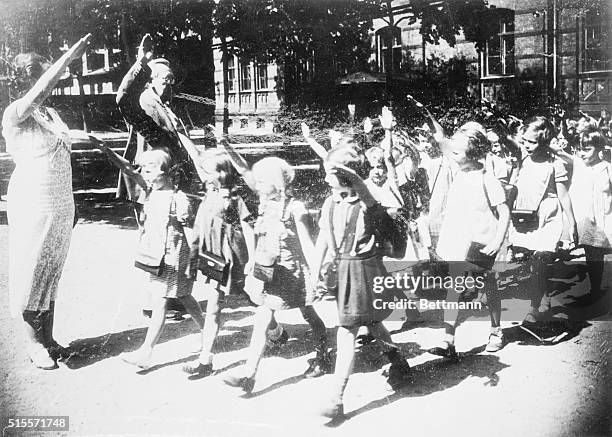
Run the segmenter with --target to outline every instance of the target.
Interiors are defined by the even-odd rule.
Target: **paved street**
[[[278,315],[292,337],[278,356],[264,358],[251,399],[222,384],[221,375],[243,361],[253,322],[253,307],[240,306],[223,311],[225,323],[216,347],[215,365],[220,374],[191,382],[180,370],[183,363],[195,357],[191,351],[197,340],[195,325],[190,319],[168,323],[154,355],[155,367],[141,375],[117,358],[121,352],[137,348],[144,338],[146,322],[140,312],[142,295],[139,284],[143,277],[131,265],[136,232],[128,207],[110,202],[82,202],[83,217],[76,227],[57,302],[56,338],[80,353],[55,371],[41,371],[32,367],[23,348],[23,337],[7,315],[7,231],[4,202],[0,202],[0,306],[5,309],[0,316],[0,415],[66,415],[70,417],[70,435],[150,435],[263,436],[298,435],[321,436],[401,435],[420,436],[565,436],[610,434],[611,384],[609,364],[612,324],[600,318],[580,325],[557,345],[543,346],[521,333],[510,320],[502,324],[511,343],[496,355],[483,352],[488,334],[488,318],[482,314],[461,325],[457,334],[457,347],[462,359],[456,364],[425,352],[442,334],[439,322],[424,322],[409,330],[392,334],[414,369],[415,382],[395,393],[388,389],[380,369],[384,364],[375,345],[366,347],[358,355],[355,374],[351,377],[345,398],[346,422],[329,426],[314,413],[318,404],[326,399],[332,376],[306,381],[300,376],[314,355],[311,342],[307,341],[307,326],[297,309]],[[560,304],[570,295],[581,295],[588,287],[588,279],[566,280],[570,287],[552,303]],[[334,306],[326,301],[318,307],[333,335]],[[527,304],[525,297],[504,300],[504,307],[522,311]],[[206,287],[200,281],[194,294],[202,302]],[[402,321],[388,322],[389,330],[399,330]],[[19,435],[8,429],[3,435]]]

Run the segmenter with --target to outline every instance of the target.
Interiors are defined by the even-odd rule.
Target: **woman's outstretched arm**
[[[65,72],[66,68],[75,60],[81,57],[85,51],[90,40],[91,34],[87,34],[76,43],[50,67],[47,71],[43,73],[30,90],[22,97],[15,102],[17,120],[13,121],[18,124],[22,122],[30,116],[35,109],[44,102],[46,98],[50,96],[58,81]]]

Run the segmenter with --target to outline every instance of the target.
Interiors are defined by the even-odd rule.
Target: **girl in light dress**
[[[491,332],[486,350],[493,353],[504,346],[503,334],[500,326],[501,316],[501,300],[495,284],[495,274],[466,261],[471,247],[475,242],[483,247],[479,249],[484,255],[493,256],[498,253],[505,239],[509,223],[510,214],[504,191],[498,179],[492,174],[485,171],[482,161],[490,147],[486,136],[478,129],[462,127],[452,138],[448,152],[459,168],[450,187],[443,220],[441,224],[436,253],[445,261],[449,263],[449,270],[451,277],[465,276],[467,271],[484,277],[483,282],[487,296],[487,301],[491,322]],[[432,348],[430,352],[443,356],[455,357],[455,331],[458,323],[459,311],[447,306],[444,311],[446,326],[445,336],[440,345]],[[447,302],[457,302],[464,290],[457,288],[447,289]]]
[[[578,154],[581,160],[576,162],[573,182],[570,192],[575,208],[579,240],[579,244],[584,247],[587,267],[591,288],[589,293],[576,302],[580,305],[588,305],[597,302],[602,296],[604,292],[602,285],[605,255],[612,252],[612,167],[610,162],[604,160],[603,156],[607,142],[605,136],[598,130],[591,128],[583,132],[580,137],[580,150]]]
[[[139,169],[115,153],[102,142],[98,142],[97,146],[105,152],[113,164],[120,168],[126,176],[134,180],[145,192],[145,201],[143,206],[144,216],[141,238],[141,244],[145,242],[151,247],[164,254],[161,275],[150,273],[146,287],[151,297],[152,314],[144,343],[138,350],[122,355],[123,361],[146,370],[151,366],[153,349],[159,340],[165,322],[168,298],[177,298],[182,304],[202,331],[204,324],[202,311],[198,303],[192,295],[192,290],[195,277],[195,266],[191,258],[190,242],[192,238],[191,233],[191,220],[190,201],[185,193],[176,189],[174,181],[172,163],[169,153],[162,149],[155,149],[143,152],[138,159]]]
[[[311,305],[315,299],[313,295],[315,289],[309,283],[309,271],[308,266],[312,261],[314,247],[307,228],[308,222],[307,212],[303,203],[292,197],[289,188],[294,176],[294,172],[287,162],[273,156],[258,161],[251,170],[244,171],[245,180],[249,181],[259,196],[259,216],[255,225],[256,245],[254,262],[269,266],[271,259],[274,266],[271,280],[256,279],[250,271],[247,280],[247,292],[255,304],[259,305],[256,311],[253,331],[245,365],[241,368],[225,377],[224,382],[230,386],[239,387],[249,394],[254,389],[256,374],[265,349],[267,331],[276,311],[299,308],[304,318],[312,328],[312,335],[316,344],[317,356],[305,376],[319,376],[329,371],[329,359],[325,326]],[[223,145],[234,154],[228,144]]]
[[[577,243],[577,232],[572,203],[568,193],[568,175],[563,161],[552,153],[549,145],[555,135],[554,127],[548,119],[538,116],[527,120],[521,129],[519,140],[527,156],[522,161],[516,182],[518,193],[514,208],[518,210],[537,211],[537,227],[531,231],[521,231],[511,225],[509,239],[513,247],[525,249],[533,254],[531,259],[530,294],[530,308],[523,322],[527,325],[537,323],[541,318],[541,311],[548,311],[550,307],[550,298],[548,293],[551,264],[554,260],[554,254],[562,235],[565,215],[572,240]]]

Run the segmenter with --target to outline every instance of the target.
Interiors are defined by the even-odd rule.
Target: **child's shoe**
[[[213,368],[212,364],[203,364],[198,360],[185,364],[182,368],[183,372],[198,378],[203,378],[212,374],[213,372]]]
[[[407,384],[412,383],[412,376],[411,369],[407,361],[400,353],[398,349],[394,348],[384,353],[391,363],[387,376],[387,382],[393,390],[397,390]]]
[[[323,343],[318,345],[316,349],[316,357],[310,361],[308,369],[305,371],[304,376],[306,378],[315,378],[331,372],[332,368],[332,362],[330,353],[327,349],[327,343]]]
[[[255,382],[255,378],[253,375],[252,377],[233,375],[228,375],[223,379],[224,383],[232,387],[237,387],[241,388],[247,394],[251,394],[254,387]]]
[[[496,352],[502,349],[505,345],[503,332],[500,326],[495,328],[491,328],[491,331],[488,342],[485,349],[488,352]]]
[[[439,345],[429,349],[428,352],[435,355],[457,360],[458,358],[454,344],[445,341]]]
[[[120,357],[125,363],[133,365],[143,370],[148,370],[151,366],[151,360],[150,356],[147,356],[142,352],[138,350],[133,352],[124,354]]]

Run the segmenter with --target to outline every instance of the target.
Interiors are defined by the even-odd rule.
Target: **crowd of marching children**
[[[212,348],[221,323],[221,308],[226,295],[245,292],[257,308],[245,366],[223,378],[226,383],[250,393],[255,385],[257,369],[267,344],[283,344],[289,334],[275,321],[275,312],[298,307],[311,329],[317,355],[304,374],[312,378],[334,371],[332,395],[323,406],[322,415],[335,418],[343,412],[342,396],[353,367],[356,339],[360,327],[379,342],[389,360],[388,383],[395,389],[410,381],[410,367],[382,323],[391,311],[373,306],[375,277],[386,275],[400,263],[388,262],[393,259],[415,263],[433,261],[448,275],[464,275],[467,269],[486,278],[486,302],[492,324],[486,350],[493,353],[505,346],[501,325],[501,301],[492,262],[508,260],[514,253],[530,254],[530,308],[522,323],[536,324],[551,306],[547,286],[549,270],[562,241],[584,247],[591,287],[584,303],[596,302],[602,295],[603,259],[610,250],[612,238],[612,182],[607,133],[592,120],[583,116],[574,134],[541,116],[515,123],[514,132],[469,122],[458,128],[451,137],[446,137],[438,123],[419,102],[414,102],[428,114],[433,133],[423,142],[395,128],[394,116],[386,106],[377,120],[386,133],[380,145],[358,144],[352,134],[340,135],[328,149],[311,138],[309,127],[301,126],[307,141],[322,159],[330,194],[320,208],[317,241],[312,241],[308,209],[292,189],[294,169],[281,158],[267,157],[250,166],[220,134],[217,149],[208,150],[200,159],[199,172],[205,176],[206,192],[191,227],[186,197],[171,183],[169,155],[159,149],[146,152],[139,157],[140,171],[132,173],[146,190],[144,232],[166,242],[162,271],[150,274],[155,303],[145,343],[138,351],[124,355],[124,360],[143,368],[150,366],[152,349],[162,329],[167,297],[179,297],[203,331],[200,358],[184,366],[184,372],[204,377],[213,373]],[[335,364],[332,364],[325,326],[312,305],[328,293],[337,300],[338,320]],[[431,352],[442,356],[455,357],[454,336],[459,313],[457,307],[449,306],[444,309],[445,335]],[[219,284],[208,300],[205,321],[191,293],[198,264],[202,276]],[[250,211],[236,190],[242,179],[259,197],[257,216]],[[460,294],[448,290],[447,301],[461,299]],[[363,131],[370,132],[373,122],[366,118]]]
[[[174,77],[167,61],[151,59],[150,37],[144,37],[138,59],[122,83],[116,100],[127,121],[143,136],[148,146],[131,160],[119,156],[101,142],[91,138],[123,172],[128,186],[137,197],[140,229],[135,265],[148,272],[147,290],[150,294],[150,323],[144,343],[137,351],[123,355],[123,360],[142,369],[148,368],[164,325],[169,302],[178,298],[202,331],[198,359],[183,366],[186,373],[202,378],[214,373],[213,346],[222,322],[222,307],[230,296],[245,293],[256,307],[253,330],[245,365],[224,377],[225,383],[251,393],[266,346],[282,346],[289,336],[276,319],[275,312],[298,308],[310,327],[316,354],[305,374],[308,378],[334,372],[331,396],[321,403],[323,415],[334,418],[343,414],[343,394],[353,368],[356,341],[360,328],[379,343],[390,363],[387,377],[394,390],[410,381],[410,367],[383,323],[392,311],[375,307],[374,280],[413,263],[413,272],[425,262],[451,277],[470,271],[486,278],[486,301],[492,327],[485,350],[496,352],[506,344],[501,327],[501,302],[493,263],[526,254],[530,264],[530,307],[522,324],[536,325],[551,305],[547,287],[551,266],[560,248],[583,247],[592,290],[578,304],[602,302],[604,258],[612,248],[612,169],[610,163],[610,118],[606,111],[598,122],[585,114],[576,123],[563,116],[530,118],[522,122],[514,117],[500,117],[488,126],[472,121],[457,128],[450,138],[422,103],[408,99],[428,117],[429,134],[415,137],[398,128],[391,110],[385,107],[377,120],[365,119],[363,130],[367,139],[376,123],[385,131],[383,141],[357,141],[353,132],[334,137],[329,148],[312,139],[308,125],[301,125],[306,140],[322,161],[329,192],[318,213],[317,233],[313,231],[302,193],[293,191],[294,169],[279,157],[265,157],[251,167],[220,133],[215,147],[200,154],[184,134],[165,97]],[[40,106],[67,65],[86,49],[87,35],[45,73],[30,76],[33,87],[5,111],[3,130],[16,157],[30,152],[32,138],[39,138],[41,152],[20,162],[13,178],[9,202],[12,267],[21,254],[29,260],[21,244],[33,229],[32,211],[15,192],[44,188],[41,199],[50,199],[49,208],[40,211],[41,229],[57,222],[65,236],[59,252],[55,230],[45,242],[43,253],[59,253],[54,267],[36,257],[29,268],[11,272],[11,302],[31,336],[33,351],[30,356],[36,366],[50,369],[65,351],[51,338],[56,285],[67,253],[74,210],[69,190],[69,165],[59,181],[56,160],[70,163],[61,122],[52,112],[42,114]],[[337,303],[338,324],[334,364],[325,325],[312,304],[332,295]],[[460,316],[456,306],[444,307],[445,333],[432,353],[454,358],[455,329]],[[199,177],[207,188],[196,213],[192,210],[186,174]],[[196,280],[215,284],[207,299],[206,318],[192,293]],[[18,180],[21,169],[38,162],[45,165],[41,184]],[[244,184],[258,196],[257,212],[249,209],[238,188]],[[53,288],[35,286],[47,275],[55,280]],[[66,205],[58,203],[56,186],[68,187],[61,192]],[[466,298],[448,289],[447,301]],[[33,66],[37,58],[28,58],[26,65]]]

